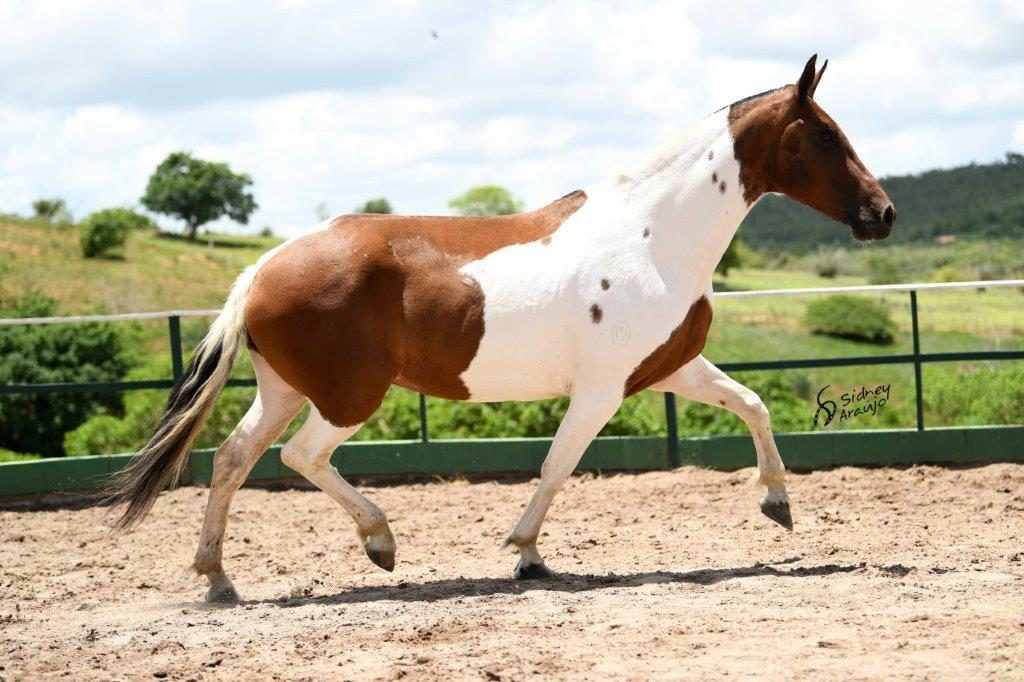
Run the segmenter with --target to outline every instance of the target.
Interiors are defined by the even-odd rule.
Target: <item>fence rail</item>
[[[916,419],[916,430],[925,431],[922,380],[922,366],[927,363],[966,361],[1024,359],[1024,351],[978,351],[927,353],[921,352],[917,292],[924,291],[970,289],[1024,288],[1024,279],[1010,280],[854,286],[846,287],[788,289],[725,292],[715,294],[716,299],[818,295],[845,293],[908,293],[911,317],[912,353],[899,354],[719,363],[722,371],[755,371],[831,367],[912,364],[914,368]],[[0,386],[0,395],[129,391],[147,389],[170,389],[183,375],[184,359],[181,341],[181,318],[215,317],[220,310],[181,310],[122,314],[0,319],[0,327],[6,326],[154,320],[167,319],[172,371],[172,379],[154,380],[6,385]],[[677,466],[680,462],[679,443],[675,394],[665,393],[668,457],[670,465]],[[430,440],[425,395],[419,394],[420,441]],[[230,379],[226,385],[233,387],[257,385],[254,378]]]

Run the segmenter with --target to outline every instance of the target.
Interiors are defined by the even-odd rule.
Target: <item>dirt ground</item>
[[[246,602],[235,609],[203,605],[204,583],[188,572],[207,491],[188,487],[162,496],[149,520],[128,536],[109,536],[104,509],[0,513],[0,678],[333,679],[703,679],[719,676],[948,679],[1018,677],[1024,669],[1024,466],[994,465],[979,468],[844,469],[789,477],[797,530],[790,534],[760,516],[750,471],[723,473],[686,468],[671,472],[577,477],[570,481],[554,504],[539,547],[560,579],[519,584],[509,579],[516,557],[498,547],[532,492],[535,483],[450,481],[362,488],[388,512],[398,543],[398,567],[392,575],[373,567],[362,553],[348,517],[319,491],[242,490],[233,509],[224,563]]]

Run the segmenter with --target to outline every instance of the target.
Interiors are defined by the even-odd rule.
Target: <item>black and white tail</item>
[[[233,286],[224,307],[197,348],[183,376],[172,389],[162,417],[152,437],[124,469],[112,478],[103,497],[104,502],[125,507],[114,526],[123,531],[135,525],[148,513],[162,489],[177,482],[193,443],[211,411],[218,395],[228,380],[235,357],[245,335],[244,307],[256,269],[255,265],[244,271]]]

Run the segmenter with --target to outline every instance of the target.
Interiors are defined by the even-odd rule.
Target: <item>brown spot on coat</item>
[[[336,219],[327,229],[295,240],[269,259],[256,273],[245,307],[246,328],[251,342],[285,382],[310,399],[324,417],[337,427],[364,422],[379,406],[391,383],[445,399],[466,399],[471,396],[460,377],[476,355],[484,330],[484,296],[478,282],[459,273],[460,266],[506,246],[540,240],[552,233],[587,200],[584,192],[576,192],[534,212],[498,217],[430,217],[363,214]]]
[[[712,176],[711,177],[713,185],[718,183],[718,179],[717,172],[713,172]]]
[[[603,312],[601,308],[598,304],[593,304],[590,309],[590,313],[591,319],[594,324],[599,324],[603,317]]]
[[[707,157],[709,161],[713,160],[714,156],[714,154],[713,150],[709,150],[708,155]]]
[[[720,193],[724,194],[726,190],[726,183],[723,179],[723,181],[721,181],[719,185],[719,189]]]
[[[548,245],[550,244],[552,240],[551,236],[546,236],[541,239],[541,243],[544,245]]]
[[[634,370],[625,383],[624,396],[628,397],[653,385],[664,379],[700,354],[706,342],[707,335],[712,319],[712,307],[705,297],[703,296],[691,305],[684,319],[671,333],[666,341],[648,355]]]
[[[649,228],[645,228],[643,232],[643,236],[645,239],[650,237],[651,231]]]
[[[601,288],[606,291],[610,288],[610,283],[608,279],[604,278],[602,278],[600,282]]]

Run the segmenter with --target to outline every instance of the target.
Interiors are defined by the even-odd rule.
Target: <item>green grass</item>
[[[246,236],[208,235],[193,243],[174,235],[146,230],[131,234],[122,259],[86,259],[82,257],[77,229],[71,226],[49,225],[32,221],[7,219],[0,221],[0,288],[10,295],[35,288],[57,300],[62,314],[76,314],[100,311],[110,313],[150,311],[180,308],[220,308],[231,284],[240,271],[277,243],[278,239]]]
[[[1002,288],[979,291],[974,289],[918,292],[919,323],[922,332],[960,332],[986,338],[1012,340],[1024,337],[1024,295],[1020,289]],[[807,304],[815,295],[755,298],[720,298],[715,301],[716,322],[724,314],[737,321],[783,327],[792,330],[802,328],[802,317]],[[731,291],[852,286],[867,285],[867,278],[849,275],[828,279],[819,277],[812,272],[795,270],[739,269],[730,272],[728,278],[716,281],[716,291]],[[896,323],[902,331],[911,329],[909,293],[888,293],[884,294],[856,294],[873,297],[888,306]]]

